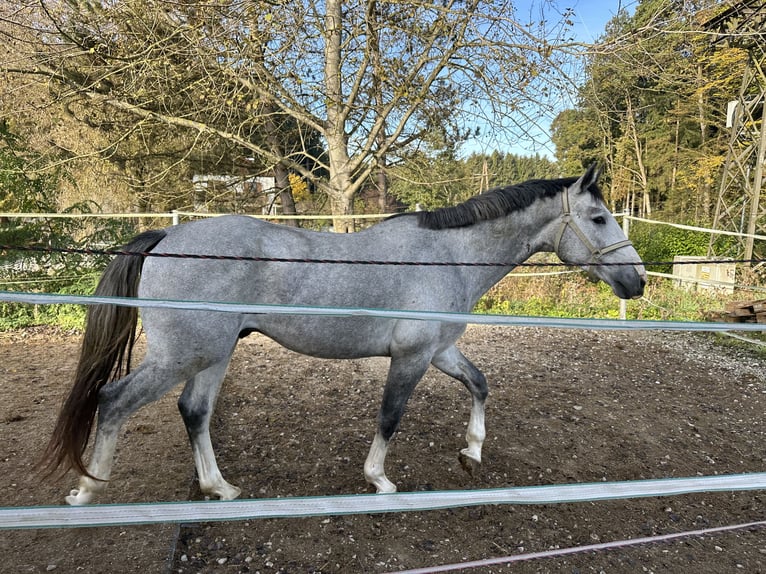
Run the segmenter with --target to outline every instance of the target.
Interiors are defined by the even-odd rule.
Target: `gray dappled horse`
[[[115,258],[106,269],[96,291],[97,295],[240,303],[470,312],[480,297],[515,266],[538,252],[555,252],[561,260],[579,265],[608,284],[619,298],[642,296],[646,274],[639,257],[606,207],[597,184],[598,170],[593,166],[580,178],[532,181],[488,191],[454,207],[394,216],[362,232],[345,235],[315,232],[263,222],[241,215],[202,220],[141,234],[124,248],[135,253],[201,254],[283,259],[382,260],[416,262],[507,262],[507,266],[414,266],[333,264],[313,262],[244,261],[123,256]],[[50,470],[74,468],[81,475],[79,485],[65,498],[70,505],[86,504],[108,484],[118,431],[128,416],[179,384],[185,384],[178,405],[190,438],[201,491],[209,495],[233,500],[241,490],[225,481],[218,468],[209,435],[209,422],[224,375],[238,339],[251,332],[261,332],[293,351],[329,359],[387,356],[391,358],[375,435],[364,466],[365,478],[381,493],[397,490],[384,471],[385,454],[412,392],[430,364],[466,385],[473,399],[466,437],[468,446],[459,453],[464,465],[479,465],[485,436],[484,405],[488,392],[485,377],[455,346],[466,324],[368,317],[296,316],[146,308],[141,311],[147,353],[138,368],[128,372],[138,313],[133,308],[111,305],[90,306],[74,386],[63,406],[45,455]],[[98,421],[94,450],[87,469],[82,459],[97,411]]]

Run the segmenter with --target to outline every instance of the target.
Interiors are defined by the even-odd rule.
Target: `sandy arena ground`
[[[722,344],[712,337],[685,333],[568,331],[530,328],[470,327],[460,346],[490,380],[484,465],[479,476],[469,477],[457,462],[471,405],[464,387],[432,368],[415,392],[387,460],[388,477],[403,491],[448,490],[756,472],[766,471],[766,358]],[[0,536],[1,572],[172,573],[222,572],[301,573],[379,573],[765,520],[766,492],[753,491],[575,504],[481,507],[415,513],[153,526],[7,531]],[[368,493],[361,468],[371,441],[387,360],[322,361],[297,355],[256,334],[240,343],[219,400],[213,432],[222,472],[248,498]],[[5,506],[58,505],[77,479],[71,475],[56,484],[42,481],[33,468],[45,445],[75,367],[79,338],[31,329],[0,336],[0,505]],[[568,573],[603,572],[766,573],[766,530],[761,529],[471,570],[475,572]],[[100,502],[144,502],[200,499],[186,434],[174,404],[180,389],[136,414],[125,426],[110,487]]]

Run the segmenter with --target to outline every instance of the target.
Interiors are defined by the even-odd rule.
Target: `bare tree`
[[[32,28],[35,41],[27,58],[7,68],[11,73],[33,75],[53,87],[59,100],[83,102],[102,117],[132,117],[132,125],[121,124],[125,133],[137,125],[165,125],[184,132],[189,145],[201,146],[218,139],[257,158],[261,164],[299,173],[328,194],[334,215],[352,214],[354,197],[379,166],[405,156],[435,132],[456,143],[479,126],[482,130],[535,119],[522,113],[532,103],[539,107],[554,85],[561,85],[563,65],[557,59],[568,57],[562,43],[550,42],[544,18],[517,14],[509,0],[380,1],[345,3],[340,0],[244,0],[165,2],[154,0],[40,0],[23,24]],[[309,144],[320,133],[326,147],[324,152]],[[348,224],[336,218],[336,231],[348,231]],[[12,18],[5,22],[5,28],[21,23]]]

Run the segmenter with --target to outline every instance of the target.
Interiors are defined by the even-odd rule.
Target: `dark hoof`
[[[471,458],[461,452],[458,458],[462,468],[469,476],[474,477],[478,476],[481,469],[481,462]]]

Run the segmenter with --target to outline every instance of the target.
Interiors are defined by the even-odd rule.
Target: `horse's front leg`
[[[481,465],[482,457],[482,449],[486,434],[485,427],[485,411],[484,409],[485,401],[474,396],[472,400],[472,408],[465,437],[467,442],[468,446],[460,451],[459,458],[460,463],[464,470],[472,476],[477,473]]]
[[[386,476],[384,466],[389,443],[399,424],[407,402],[413,390],[427,369],[429,362],[429,356],[422,353],[415,353],[408,356],[396,356],[392,357],[378,420],[378,428],[364,466],[364,472],[367,482],[374,486],[378,493],[390,493],[396,491],[396,487]]]
[[[466,434],[467,448],[462,449],[459,456],[460,463],[467,472],[473,475],[480,468],[482,457],[482,447],[486,436],[485,425],[485,404],[488,393],[488,389],[485,376],[455,347],[453,346],[433,358],[432,363],[438,369],[462,382],[468,389],[472,396],[472,407]]]

